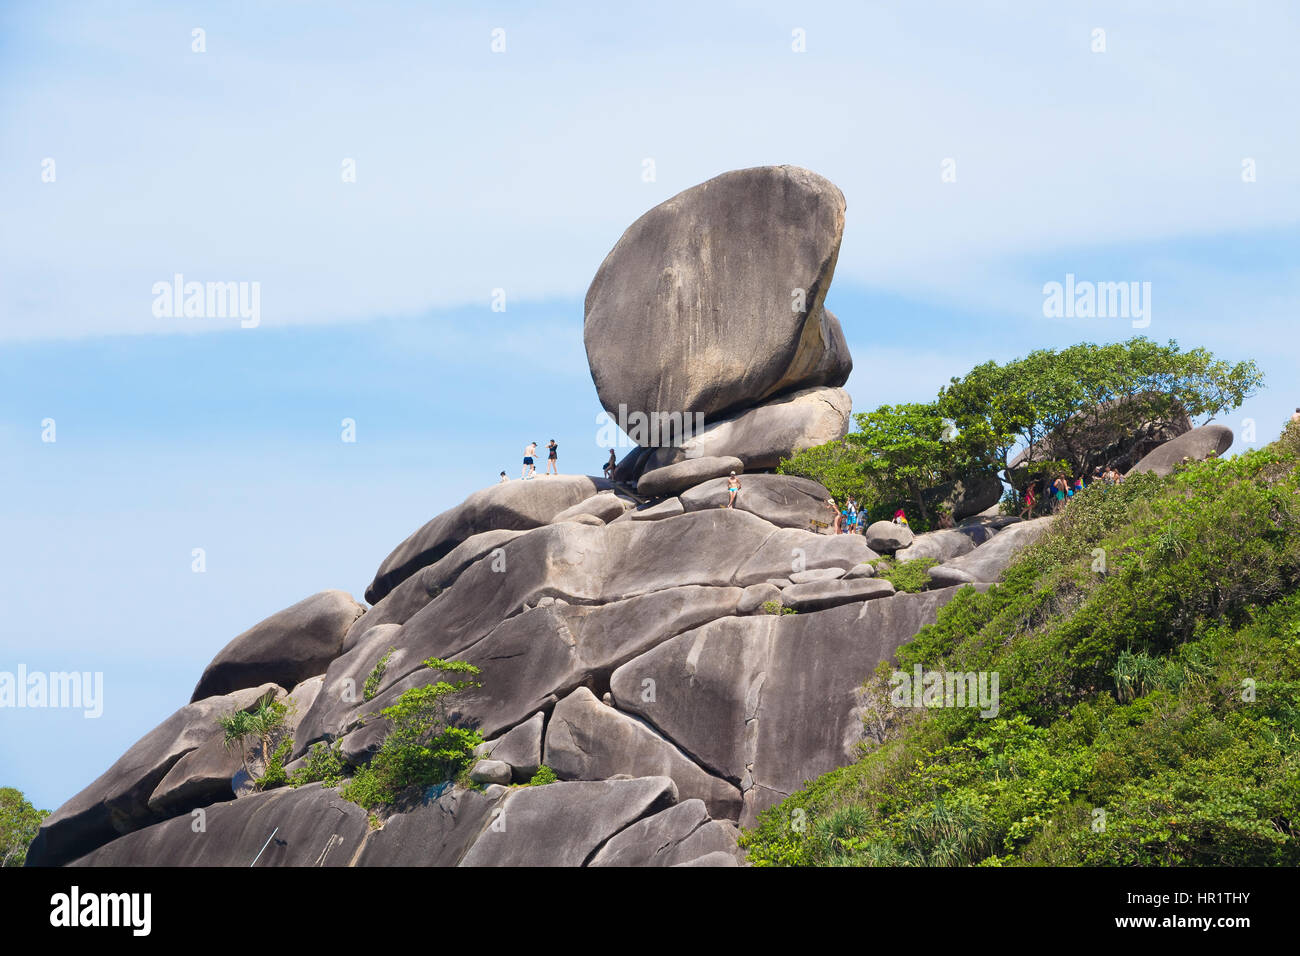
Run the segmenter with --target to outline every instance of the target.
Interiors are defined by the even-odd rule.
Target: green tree
[[[862,448],[843,440],[828,443],[796,453],[792,458],[781,461],[777,469],[778,473],[807,478],[818,482],[827,488],[836,501],[841,503],[851,497],[866,507],[869,497],[866,475],[867,454]]]
[[[11,787],[1,787],[0,792],[0,867],[20,867],[24,865],[27,850],[36,835],[41,823],[50,811],[37,809],[27,801],[21,791]]]
[[[1144,423],[1174,423],[1186,416],[1203,424],[1240,405],[1259,390],[1263,376],[1252,360],[1233,364],[1217,359],[1204,348],[1181,351],[1174,340],[1162,345],[1140,336],[1123,343],[1102,344],[1081,343],[1062,350],[1038,350],[1003,365],[988,361],[942,389],[936,404],[939,412],[957,422],[973,457],[986,461],[1017,489],[1024,486],[1028,470],[1011,468],[1013,453],[1023,448],[1029,460],[1039,460],[1045,470],[1057,462],[1077,475],[1086,471],[1111,440],[1131,433]]]
[[[242,710],[217,717],[217,722],[223,732],[225,745],[229,749],[240,748],[242,762],[245,771],[251,779],[258,780],[257,776],[250,768],[248,742],[251,738],[260,744],[264,770],[270,770],[274,748],[274,739],[283,728],[288,707],[265,696],[253,710]]]
[[[879,499],[905,498],[915,503],[923,521],[928,522],[929,518],[922,491],[946,479],[953,463],[954,449],[949,443],[952,437],[952,423],[944,418],[936,404],[914,404],[884,405],[869,413],[855,415],[858,430],[847,437],[848,443],[862,453],[863,468],[866,480],[875,488]]]

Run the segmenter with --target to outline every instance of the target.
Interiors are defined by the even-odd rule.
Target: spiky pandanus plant
[[[288,708],[266,696],[251,710],[241,710],[218,717],[218,723],[223,732],[225,745],[228,750],[240,747],[242,765],[251,780],[256,781],[257,776],[250,767],[248,744],[249,737],[260,742],[264,771],[271,758],[273,734],[283,721]]]

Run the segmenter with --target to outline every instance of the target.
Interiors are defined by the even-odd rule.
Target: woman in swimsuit
[[[548,444],[548,457],[547,474],[554,474],[558,476],[557,456],[558,450],[558,446],[555,439],[551,439]]]
[[[607,479],[611,479],[616,466],[616,454],[614,449],[610,449],[609,458],[604,467],[604,474]]]

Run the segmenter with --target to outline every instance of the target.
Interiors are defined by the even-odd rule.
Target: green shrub
[[[558,777],[553,769],[543,764],[538,769],[526,786],[540,786],[558,782]]]
[[[286,737],[279,744],[268,759],[263,773],[256,783],[259,790],[269,789],[286,784],[288,780],[284,765],[293,749],[293,737]]]
[[[382,709],[381,716],[390,723],[388,733],[368,764],[359,768],[340,792],[343,797],[369,810],[393,805],[403,798],[455,778],[474,761],[474,748],[484,741],[478,732],[448,725],[447,699],[467,688],[482,685],[472,680],[440,681],[405,691],[392,706]],[[467,663],[430,658],[423,663],[431,669],[451,674],[477,675],[480,669]]]
[[[798,613],[795,609],[784,607],[782,603],[778,600],[770,600],[762,604],[761,608],[763,613],[771,615],[785,615]]]
[[[895,563],[887,560],[881,560],[876,563],[877,577],[891,582],[897,591],[912,593],[918,593],[930,587],[928,569],[941,563],[933,558],[918,558]]]
[[[396,648],[391,648],[379,659],[365,681],[363,687],[363,701],[370,701],[377,692],[390,659]]]
[[[341,740],[330,744],[319,741],[311,745],[303,765],[290,775],[287,782],[290,787],[296,788],[312,782],[319,782],[328,787],[337,787],[344,777],[345,765],[341,756]]]

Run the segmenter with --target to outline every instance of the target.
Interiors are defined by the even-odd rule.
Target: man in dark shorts
[[[523,466],[521,478],[526,480],[535,476],[535,470],[534,457],[536,452],[537,442],[529,442],[525,449],[523,460]]]

